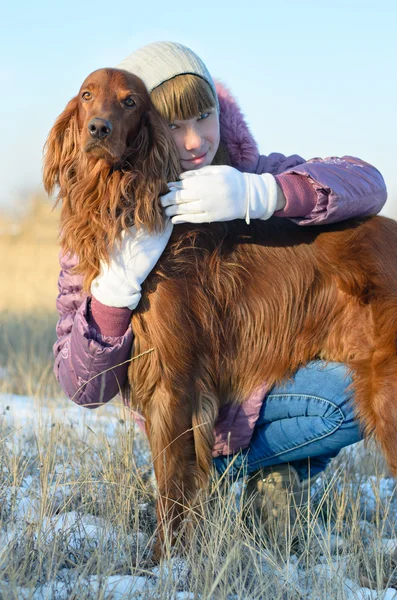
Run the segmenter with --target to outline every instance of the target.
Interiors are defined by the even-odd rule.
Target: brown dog
[[[375,433],[394,476],[397,470],[397,223],[385,218],[375,217],[331,226],[301,228],[284,219],[252,222],[249,226],[242,221],[194,226],[187,224],[176,227],[165,252],[144,285],[141,302],[133,314],[134,356],[153,347],[154,351],[131,363],[129,377],[132,392],[131,403],[144,414],[159,488],[158,513],[160,523],[169,522],[175,531],[184,516],[186,505],[193,504],[197,491],[207,484],[212,462],[213,429],[220,408],[227,403],[240,403],[265,381],[270,386],[290,376],[302,365],[315,358],[344,362],[353,371],[357,414],[367,434]],[[61,221],[63,248],[79,255],[79,272],[84,274],[86,290],[98,272],[100,259],[105,257],[123,229],[132,224],[143,224],[150,230],[162,228],[162,216],[158,196],[167,189],[166,182],[177,179],[178,160],[166,127],[153,110],[141,80],[123,71],[108,69],[95,72],[86,79],[78,96],[71,101],[54,126],[48,140],[44,179],[48,192],[58,183],[63,207]],[[161,528],[160,543],[168,529]]]
[[[168,190],[166,182],[178,178],[179,160],[166,125],[151,105],[148,93],[142,81],[134,75],[117,69],[101,69],[89,75],[82,85],[79,92],[68,104],[55,123],[47,139],[44,167],[44,187],[51,194],[55,186],[59,186],[58,199],[62,202],[60,242],[63,248],[77,254],[79,261],[77,272],[84,275],[85,289],[89,290],[90,283],[98,273],[100,259],[107,259],[109,250],[120,235],[121,231],[134,223],[138,226],[143,223],[150,231],[161,230],[163,223],[162,212],[157,198]]]

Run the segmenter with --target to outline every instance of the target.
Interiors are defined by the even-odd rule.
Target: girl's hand
[[[101,260],[101,272],[91,284],[91,294],[104,305],[116,307],[127,307],[134,311],[141,297],[141,285],[152,270],[166,247],[173,229],[172,224],[168,219],[164,231],[160,234],[149,234],[146,229],[142,227],[137,231],[135,227],[131,227],[128,233],[123,232],[120,248],[114,248],[111,254],[109,265]]]
[[[278,206],[278,187],[275,179],[272,175],[267,173],[260,175],[248,173],[242,173],[231,166],[206,166],[201,169],[184,172],[181,176],[181,181],[169,183],[170,192],[161,197],[161,202],[167,216],[171,218],[173,224],[186,222],[195,223],[226,221],[237,219],[245,219],[248,224],[251,219],[267,219],[283,206]]]

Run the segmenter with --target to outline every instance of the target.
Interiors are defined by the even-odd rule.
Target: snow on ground
[[[38,400],[28,396],[21,396],[1,393],[0,398],[0,417],[4,423],[11,425],[17,430],[28,427],[30,428],[51,425],[57,421],[68,424],[77,430],[81,435],[85,435],[89,427],[105,431],[107,435],[111,436],[114,430],[115,425],[121,417],[121,407],[109,403],[95,410],[85,409],[73,403],[60,400]]]
[[[40,523],[38,536],[42,542],[48,543],[61,534],[71,551],[89,547],[92,551],[104,545],[110,546],[115,543],[118,533],[105,518],[88,514],[84,515],[74,510],[43,517],[40,513],[40,498],[34,491],[34,478],[27,474],[19,487],[9,486],[3,493],[6,510],[8,504],[13,505],[14,521],[0,532],[0,563],[4,564],[7,560],[7,547],[17,539],[28,523]],[[55,400],[39,401],[30,397],[7,394],[0,394],[0,418],[8,429],[6,443],[25,433],[50,428],[58,422],[71,427],[81,439],[85,439],[91,430],[103,431],[110,441],[117,427],[127,416],[124,408],[110,404],[93,411],[84,409],[70,402]],[[103,577],[89,575],[79,582],[80,589],[85,589],[95,597],[114,600],[130,598],[155,598],[159,579],[171,575],[175,580],[177,590],[189,586],[189,570],[182,559],[174,560],[153,569],[145,576],[122,575]],[[331,547],[336,559],[315,565],[310,575],[292,559],[286,567],[279,570],[278,576],[307,600],[318,600],[311,593],[311,578],[316,576],[316,586],[321,582],[328,586],[336,579],[344,578],[344,597],[348,600],[397,600],[397,591],[391,588],[378,592],[359,585],[347,577],[342,560],[337,559],[337,553],[343,545],[343,538],[334,535]],[[22,600],[69,600],[73,574],[67,573],[64,578],[59,573],[58,578],[38,586],[35,590],[19,587],[17,596]],[[394,490],[394,481],[387,479],[368,478],[361,486],[363,495],[375,505],[375,493],[383,500],[389,500]],[[380,542],[383,551],[392,554],[397,550],[397,537],[384,537]],[[145,534],[138,532],[124,539],[128,547],[146,544]],[[172,598],[183,600],[198,597],[187,591],[174,591]],[[0,580],[0,598],[7,598],[10,583]],[[146,455],[143,460],[149,461],[150,457]],[[57,502],[56,493],[53,502]],[[64,493],[68,491],[65,484]]]

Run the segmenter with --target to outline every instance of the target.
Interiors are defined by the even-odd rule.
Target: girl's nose
[[[185,139],[185,146],[186,150],[191,151],[195,150],[200,148],[202,144],[202,140],[201,137],[198,132],[194,127],[189,127],[186,132]]]

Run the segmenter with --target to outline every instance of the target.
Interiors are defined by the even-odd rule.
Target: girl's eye
[[[176,129],[177,126],[175,125],[177,124],[171,123],[170,122],[169,127],[171,130]]]
[[[203,112],[205,113],[200,113],[198,119],[201,120],[206,119],[210,114],[210,112]]]
[[[128,107],[133,107],[137,104],[131,96],[124,100],[124,105]]]
[[[82,98],[87,101],[92,99],[92,96],[90,92],[86,91],[84,93],[83,91]]]

